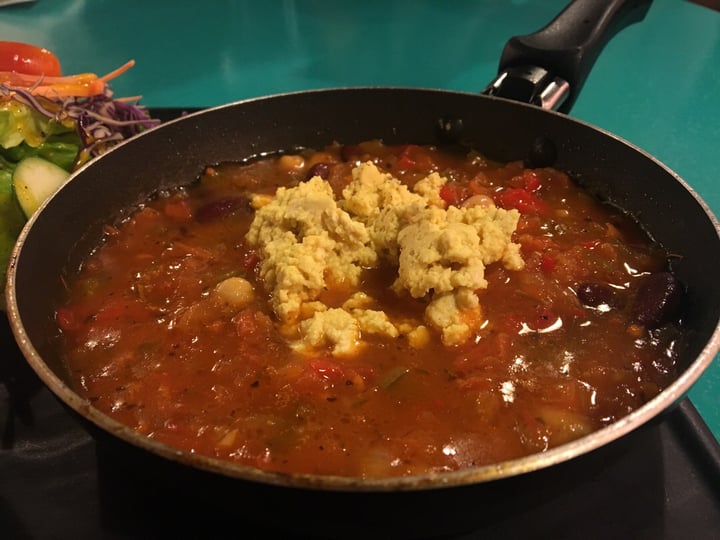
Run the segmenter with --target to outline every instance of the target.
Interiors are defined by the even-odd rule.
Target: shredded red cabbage
[[[103,94],[87,97],[71,97],[54,100],[35,96],[28,90],[0,84],[0,95],[4,95],[31,108],[46,118],[62,123],[69,119],[73,120],[78,134],[83,145],[78,156],[78,164],[98,156],[115,144],[153,127],[161,122],[157,119],[153,119],[146,108],[136,103],[113,99],[113,93],[107,85]]]

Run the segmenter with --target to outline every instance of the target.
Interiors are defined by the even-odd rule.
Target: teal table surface
[[[494,77],[502,48],[510,36],[532,32],[547,23],[565,4],[563,0],[368,0],[361,2],[340,2],[328,0],[199,1],[169,0],[39,0],[0,9],[0,39],[30,42],[53,50],[62,61],[64,73],[89,72],[106,73],[133,58],[137,65],[112,83],[117,97],[143,95],[142,103],[150,107],[206,107],[263,95],[315,88],[353,86],[412,86],[479,92]],[[603,50],[570,114],[624,138],[658,158],[688,182],[717,214],[720,208],[720,12],[685,0],[655,0],[644,20],[621,31]],[[690,398],[716,437],[720,439],[720,362],[716,359],[690,392]]]

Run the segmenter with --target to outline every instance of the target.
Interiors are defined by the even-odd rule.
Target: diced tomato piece
[[[233,321],[236,325],[238,335],[246,337],[256,334],[258,330],[258,322],[254,309],[244,309],[233,318]]]
[[[467,184],[467,188],[471,195],[476,195],[480,194],[483,195],[492,196],[492,190],[485,184],[483,184],[477,177],[470,180]]]
[[[428,170],[433,168],[434,164],[432,158],[425,149],[417,145],[406,145],[401,148],[399,154],[397,155],[396,168],[402,171],[423,170]]]
[[[162,213],[155,208],[145,207],[133,215],[130,222],[136,234],[140,235],[148,231],[152,231],[162,223]]]
[[[79,325],[79,322],[74,311],[68,308],[59,307],[56,311],[55,318],[58,325],[61,330],[65,332],[77,329]]]
[[[401,170],[410,170],[416,168],[417,164],[413,159],[406,155],[401,155],[398,159],[396,163],[396,167]]]
[[[340,365],[326,358],[317,357],[312,359],[308,362],[315,374],[322,378],[333,382],[340,381],[344,381],[345,378],[344,373]]]
[[[540,236],[528,234],[518,234],[518,240],[524,252],[540,252],[549,249],[559,249],[558,243],[555,239],[545,236]]]
[[[178,221],[188,221],[192,216],[192,211],[188,199],[183,198],[181,199],[175,199],[168,202],[164,207],[164,213],[169,217]]]
[[[505,209],[517,209],[520,213],[527,214],[533,214],[548,215],[549,209],[547,203],[534,194],[525,189],[519,188],[507,188],[497,194],[496,197],[497,202]]]
[[[547,274],[551,273],[555,270],[557,263],[555,258],[548,254],[543,254],[540,263],[540,267],[541,271]]]
[[[581,243],[581,247],[589,249],[593,249],[599,246],[601,242],[600,241],[600,240],[595,239],[597,240],[586,241]]]
[[[517,234],[525,233],[529,233],[537,236],[538,235],[542,234],[543,219],[537,215],[521,214],[516,230]]]
[[[296,364],[296,369],[286,370],[292,380],[291,385],[293,389],[298,395],[313,396],[317,398],[321,398],[328,397],[327,392],[334,388],[338,388],[346,386],[347,381],[352,379],[352,375],[348,376],[343,367],[331,359],[326,357],[313,357]]]
[[[439,191],[440,196],[448,205],[459,206],[463,201],[469,197],[471,193],[466,187],[453,183],[442,185]]]
[[[541,181],[539,177],[536,172],[529,170],[525,170],[523,174],[523,180],[525,189],[532,192],[538,190],[541,186]]]
[[[536,191],[542,186],[542,182],[537,172],[529,169],[524,169],[521,173],[511,178],[508,182],[508,186],[514,188],[520,188],[532,192]]]
[[[130,300],[114,300],[104,305],[98,312],[94,314],[93,319],[95,323],[105,323],[122,320],[126,321],[139,322],[149,319],[150,312],[146,306],[142,303]]]

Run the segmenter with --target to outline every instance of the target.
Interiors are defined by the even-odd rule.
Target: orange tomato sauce
[[[64,358],[75,389],[100,410],[145,435],[184,450],[266,470],[327,475],[378,477],[448,471],[495,463],[544,451],[613,423],[657,394],[674,376],[673,346],[676,334],[672,324],[646,325],[632,313],[645,277],[667,270],[665,256],[623,213],[595,201],[562,172],[549,168],[526,170],[521,163],[495,164],[474,153],[459,154],[418,146],[388,146],[374,141],[301,153],[292,166],[277,157],[211,166],[197,183],[149,201],[123,221],[107,228],[106,238],[68,281],[67,301],[57,308]],[[440,194],[450,204],[460,205],[477,194],[492,198],[498,206],[518,209],[522,214],[515,236],[527,266],[512,272],[495,263],[487,268],[488,289],[478,291],[485,324],[464,346],[445,347],[435,334],[425,348],[412,348],[404,338],[368,338],[369,345],[353,358],[334,358],[329,352],[308,356],[293,352],[279,331],[258,278],[259,256],[243,239],[255,212],[248,202],[250,194],[273,193],[279,185],[294,186],[314,173],[324,175],[338,193],[347,182],[355,162],[369,159],[410,186],[432,170],[450,179]],[[365,274],[362,286],[394,315],[423,316],[424,299],[399,301],[388,289],[393,280],[383,268]],[[260,292],[249,306],[236,310],[204,302],[210,289],[229,276],[243,276]]]

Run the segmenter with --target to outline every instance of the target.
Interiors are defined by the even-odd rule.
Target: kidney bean
[[[308,180],[316,176],[320,176],[323,180],[327,180],[330,171],[330,167],[328,163],[322,162],[318,162],[311,167],[308,171],[306,178]]]
[[[645,277],[637,292],[633,306],[632,315],[636,322],[650,328],[656,327],[670,319],[681,302],[683,293],[682,286],[675,276],[669,272],[660,272]]]
[[[360,146],[356,145],[344,145],[340,150],[340,155],[342,160],[346,162],[356,161],[361,154]]]
[[[196,220],[202,223],[216,220],[222,218],[243,206],[247,205],[248,201],[247,197],[231,197],[217,200],[200,207],[194,214]]]
[[[594,307],[604,304],[611,304],[612,302],[614,293],[611,287],[603,283],[582,283],[577,289],[576,294],[581,303],[587,306]]]

